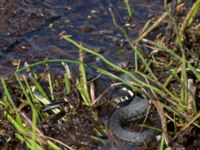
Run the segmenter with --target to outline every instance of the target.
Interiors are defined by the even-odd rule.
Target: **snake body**
[[[112,134],[112,135],[118,139],[123,142],[128,143],[128,145],[143,145],[143,142],[148,143],[154,139],[155,137],[156,132],[152,130],[148,129],[143,129],[140,131],[130,131],[123,128],[123,124],[125,124],[128,122],[138,121],[140,119],[145,117],[149,106],[149,102],[145,99],[137,95],[133,97],[133,93],[130,88],[123,84],[119,84],[121,85],[117,88],[113,88],[113,89],[108,91],[103,97],[103,99],[107,101],[108,100],[112,103],[118,103],[119,108],[114,112],[110,118],[109,122],[108,127]],[[96,95],[100,95],[109,87],[111,87],[112,81],[111,79],[106,76],[102,76],[97,79],[96,79],[94,83],[95,85],[95,91],[97,91]],[[153,117],[149,117],[151,122],[153,126],[160,127],[159,119],[157,114],[156,113]],[[42,110],[46,111],[56,107],[61,103],[57,103],[53,105],[49,105]],[[129,82],[131,82],[131,78],[125,74],[124,74],[120,76],[120,77]],[[93,78],[97,75],[92,71],[94,70],[87,69],[87,73],[91,75],[91,78]],[[137,73],[133,72],[133,75],[145,82],[145,80],[140,76]],[[149,83],[152,85],[151,81]],[[124,105],[125,103],[128,105]],[[122,104],[119,103],[123,103],[123,106]],[[128,101],[129,104],[127,104]]]
[[[149,106],[149,102],[143,98],[139,96],[134,96],[131,101],[128,105],[122,106],[114,112],[110,118],[109,122],[108,127],[114,137],[115,137],[121,141],[125,142],[132,145],[141,145],[145,142],[146,143],[148,143],[154,139],[155,139],[156,132],[150,129],[145,128],[140,131],[129,131],[123,128],[123,124],[124,124],[131,121],[131,122],[136,121],[146,116],[146,113]],[[109,98],[112,97],[111,100],[114,97],[119,99],[121,95],[121,97],[125,97],[126,93],[128,96],[129,92],[121,92],[118,87],[117,91],[116,89],[115,89],[111,91],[113,95],[109,94]],[[160,127],[159,119],[157,114],[153,114],[157,116],[150,117],[150,120],[153,125],[153,126]],[[130,81],[130,77],[124,74],[121,77],[126,80],[132,82]],[[139,78],[139,79],[144,81],[144,79],[136,73],[132,73]],[[105,79],[102,81],[98,81],[104,83]],[[121,89],[125,86],[121,85]],[[101,83],[102,86],[106,84]],[[100,87],[103,89],[106,87]],[[108,84],[108,81],[105,83]]]
[[[151,141],[155,136],[155,132],[149,129],[144,129],[140,132],[141,131],[131,131],[125,130],[122,126],[122,124],[126,123],[128,119],[129,121],[131,117],[131,121],[136,121],[139,119],[140,119],[145,116],[145,111],[146,113],[149,105],[148,102],[144,99],[138,96],[135,96],[129,105],[120,107],[120,108],[115,111],[111,117],[109,123],[109,128],[114,136],[119,140],[127,142],[132,145],[141,145],[145,142],[147,143]]]
[[[129,93],[133,94],[132,89],[123,84],[122,84],[117,87],[115,87],[110,90],[103,96],[103,100],[101,101],[106,101],[110,102],[116,106],[116,104],[118,105],[118,109],[113,113],[109,120],[108,127],[114,137],[120,141],[127,143],[130,145],[142,145],[145,143],[143,142],[148,143],[154,139],[155,139],[155,136],[156,132],[150,129],[144,128],[140,131],[130,131],[123,128],[123,124],[134,121],[138,122],[138,120],[144,118],[146,115],[149,106],[149,102],[145,99],[139,96],[134,96]],[[101,76],[95,80],[95,90],[97,95],[101,95],[109,86],[110,88],[113,81],[108,77],[103,75]],[[156,85],[152,82],[141,75],[139,73],[132,71],[132,75],[134,76],[141,81],[142,81],[155,87]],[[153,126],[160,127],[160,123],[159,119],[158,114],[153,114],[154,115],[152,118],[148,116],[149,119]],[[130,83],[134,83],[133,82],[132,78],[128,75],[126,74],[122,74],[118,76],[124,80]],[[91,77],[95,75],[95,72],[92,68],[91,71],[88,67],[87,72],[87,74],[92,75]],[[124,64],[124,62],[120,63],[117,64],[120,66]],[[151,90],[145,89],[149,92]],[[122,90],[125,88],[127,90]],[[128,101],[128,106],[127,104]]]

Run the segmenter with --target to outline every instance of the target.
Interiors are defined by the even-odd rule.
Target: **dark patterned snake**
[[[123,124],[127,123],[128,122],[136,122],[140,119],[145,117],[147,113],[147,111],[149,107],[149,102],[143,98],[139,96],[136,96],[132,97],[131,101],[128,105],[122,106],[114,112],[110,118],[109,122],[108,127],[114,137],[115,137],[121,141],[125,142],[132,145],[141,145],[145,142],[146,143],[148,143],[154,139],[155,139],[156,133],[154,130],[148,128],[144,128],[140,131],[133,131],[127,130],[123,128]],[[160,127],[160,121],[158,115],[157,115],[154,110],[153,116],[150,115],[148,116],[150,121],[154,127]],[[119,99],[120,96],[125,98],[124,94],[130,94],[130,92],[126,92],[124,93],[119,91],[119,87],[117,90],[113,90],[111,94],[113,95],[109,94],[109,98],[111,97],[112,100],[117,97]],[[127,80],[131,82],[130,80],[131,80],[126,74],[122,75],[122,78]],[[134,72],[132,73],[139,78],[139,79],[144,81],[144,79],[140,76]],[[103,83],[109,84],[108,83],[108,82],[104,78]],[[105,85],[105,84],[100,83],[102,84],[100,86]],[[121,90],[123,87],[123,85],[121,85]]]

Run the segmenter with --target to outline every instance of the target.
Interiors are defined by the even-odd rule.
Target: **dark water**
[[[104,55],[114,60],[132,59],[134,53],[126,45],[124,37],[121,33],[113,24],[108,8],[112,7],[116,16],[116,19],[119,25],[123,26],[128,22],[125,18],[127,17],[127,11],[123,0],[47,0],[0,0],[0,16],[1,20],[0,27],[0,75],[6,75],[11,73],[16,69],[15,62],[20,60],[22,65],[26,61],[30,63],[47,58],[55,58],[78,59],[78,49],[72,45],[65,41],[60,39],[59,33],[64,32],[72,36],[73,39],[88,47],[100,52]],[[130,0],[130,3],[133,9],[134,16],[130,24],[134,27],[127,31],[129,35],[133,40],[138,35],[139,31],[147,20],[151,17],[155,16],[156,18],[162,11],[162,1],[158,0]],[[125,51],[123,54],[122,50]]]

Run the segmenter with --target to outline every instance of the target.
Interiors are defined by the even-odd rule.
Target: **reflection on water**
[[[106,56],[112,57],[113,60],[124,59],[131,59],[133,55],[132,51],[126,45],[125,39],[118,29],[113,25],[111,17],[107,7],[113,7],[116,17],[116,19],[120,25],[125,25],[127,22],[127,11],[125,7],[124,1],[120,0],[75,0],[47,0],[43,1],[37,0],[0,0],[1,23],[0,26],[0,75],[11,73],[14,67],[13,61],[20,59],[22,63],[26,61],[32,62],[46,58],[60,58],[77,59],[77,49],[73,46],[64,41],[59,38],[59,33],[64,32],[72,36],[76,40],[82,43],[88,47],[100,52]],[[161,12],[161,0],[145,0],[141,2],[140,0],[130,0],[130,3],[133,9],[133,18],[131,22],[129,21],[132,27],[128,32],[129,36],[133,38],[137,36],[139,30],[148,18],[154,16],[159,16],[156,14]],[[122,54],[122,48],[126,53]]]

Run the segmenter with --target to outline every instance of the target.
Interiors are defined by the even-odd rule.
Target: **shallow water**
[[[85,1],[79,0],[74,1],[72,0],[47,0],[43,1],[37,0],[1,0],[0,3],[1,20],[0,29],[0,75],[7,75],[13,72],[16,67],[16,61],[20,59],[22,66],[25,61],[30,63],[47,58],[55,58],[78,59],[78,49],[66,41],[60,39],[59,33],[64,32],[69,35],[72,35],[72,38],[86,46],[100,52],[111,60],[115,61],[132,59],[133,53],[126,44],[124,37],[118,29],[113,24],[111,16],[108,10],[109,6],[113,8],[118,24],[122,26],[126,24],[127,11],[123,0],[118,0],[83,0]],[[128,31],[129,36],[133,39],[138,35],[139,31],[149,17],[156,16],[162,12],[162,7],[161,9],[162,2],[159,0],[145,0],[141,2],[140,0],[130,0],[134,16],[130,24],[135,27]]]

